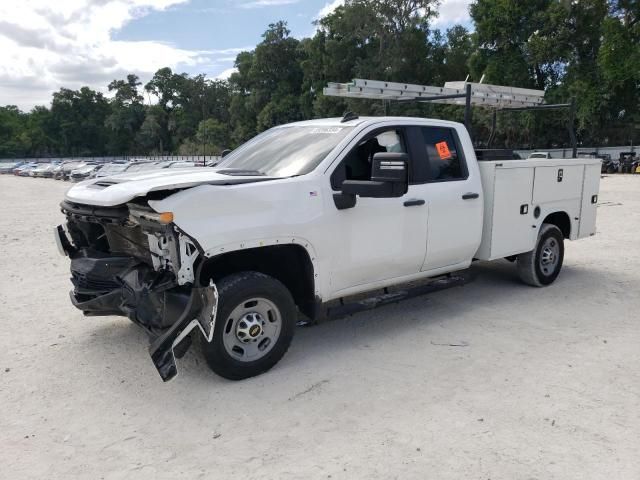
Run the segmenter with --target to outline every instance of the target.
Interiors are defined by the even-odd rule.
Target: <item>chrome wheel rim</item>
[[[256,297],[244,301],[234,308],[224,324],[223,343],[228,354],[235,359],[244,362],[250,362],[258,360],[267,355],[276,344],[282,330],[282,317],[279,310],[273,302],[264,298]]]
[[[551,275],[555,270],[559,262],[560,252],[560,245],[556,238],[551,237],[551,238],[546,239],[542,246],[539,262],[540,270],[547,276]]]

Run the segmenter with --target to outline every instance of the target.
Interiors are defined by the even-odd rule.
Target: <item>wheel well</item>
[[[551,224],[556,226],[562,231],[564,238],[568,239],[570,237],[571,229],[571,223],[569,215],[565,212],[554,212],[546,217],[543,222],[544,223]]]
[[[263,273],[277,279],[285,285],[291,293],[300,311],[310,318],[314,318],[315,304],[315,292],[314,271],[312,263],[308,253],[301,245],[276,245],[271,246],[247,249],[226,253],[207,259],[202,266],[200,277],[200,283],[205,286],[211,278],[215,282],[224,277],[236,272],[249,271],[255,271]]]

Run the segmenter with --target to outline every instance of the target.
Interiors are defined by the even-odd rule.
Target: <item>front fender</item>
[[[327,233],[323,223],[323,192],[318,186],[318,180],[312,176],[308,178],[299,177],[280,179],[266,182],[238,185],[202,185],[178,192],[160,200],[149,200],[148,205],[158,212],[172,212],[175,225],[198,243],[207,258],[239,250],[277,245],[295,244],[305,248],[314,267],[317,294],[321,294],[326,287],[327,278],[320,278],[320,274],[324,269],[318,257],[320,247]]]

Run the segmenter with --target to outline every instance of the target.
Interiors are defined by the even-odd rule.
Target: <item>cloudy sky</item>
[[[127,73],[136,73],[146,82],[159,67],[168,66],[179,72],[204,73],[211,77],[226,77],[231,73],[236,53],[253,48],[269,23],[282,19],[287,21],[295,37],[310,36],[314,31],[313,20],[329,12],[344,0],[0,0],[0,105],[13,104],[27,111],[35,105],[50,103],[51,93],[61,87],[78,88],[84,85],[103,91],[111,80],[125,77]],[[468,23],[468,0],[442,0],[437,27],[445,28],[455,23]]]

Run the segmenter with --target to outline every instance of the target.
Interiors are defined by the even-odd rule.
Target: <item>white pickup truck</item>
[[[283,125],[264,132],[229,154],[215,167],[151,171],[90,180],[71,187],[61,205],[68,222],[54,229],[58,247],[71,259],[72,303],[87,315],[122,315],[145,328],[153,337],[149,353],[164,381],[177,375],[175,357],[184,353],[199,330],[209,368],[225,378],[241,379],[260,374],[275,365],[287,351],[300,317],[313,321],[349,313],[414,294],[462,283],[461,274],[475,260],[513,260],[523,281],[538,288],[554,282],[563,264],[564,242],[594,235],[600,172],[599,159],[490,160],[478,162],[465,126],[448,121],[397,117],[361,118],[351,116]],[[361,300],[349,302],[356,294]]]

